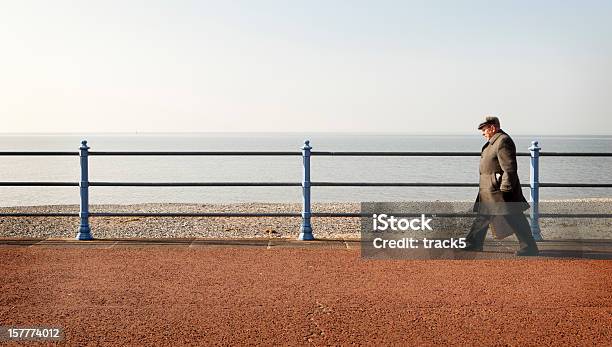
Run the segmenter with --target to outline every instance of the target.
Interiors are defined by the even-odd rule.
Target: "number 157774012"
[[[5,340],[61,340],[63,336],[61,328],[51,327],[0,327],[0,341]]]

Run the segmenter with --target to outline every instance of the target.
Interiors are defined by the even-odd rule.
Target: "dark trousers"
[[[519,213],[517,214],[512,214],[503,216],[511,227],[519,242],[521,249],[537,250],[537,245],[532,235],[530,226],[524,214]],[[473,222],[472,227],[466,238],[466,242],[467,242],[476,246],[482,246],[484,242],[491,220],[493,216],[489,215],[478,215]]]

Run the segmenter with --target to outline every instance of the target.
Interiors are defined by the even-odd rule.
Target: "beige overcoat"
[[[510,214],[521,213],[530,207],[522,193],[520,182],[517,172],[516,149],[515,144],[508,134],[500,130],[482,148],[479,169],[480,174],[479,179],[479,192],[473,208],[474,212],[487,215],[505,215]]]

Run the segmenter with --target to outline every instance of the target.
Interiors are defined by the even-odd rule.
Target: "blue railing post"
[[[301,228],[298,240],[314,240],[311,224],[311,191],[310,168],[310,159],[312,147],[309,144],[309,140],[306,140],[302,148],[303,164],[303,180],[302,182],[303,198],[302,221]]]
[[[531,223],[531,231],[533,236],[536,241],[541,241],[542,239],[539,223],[539,157],[541,148],[538,145],[538,141],[534,140],[529,148],[530,154],[530,195],[531,211],[530,215]]]
[[[89,186],[88,173],[88,151],[90,147],[87,146],[87,141],[83,140],[81,143],[80,152],[80,181],[79,185],[80,189],[80,211],[79,215],[80,219],[80,224],[76,240],[89,240],[93,239],[90,228],[89,221],[88,190]]]

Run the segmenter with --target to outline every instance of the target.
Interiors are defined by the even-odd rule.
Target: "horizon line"
[[[45,136],[57,136],[112,135],[190,135],[204,134],[211,135],[234,134],[293,134],[297,135],[310,134],[321,134],[354,135],[393,135],[398,136],[402,135],[415,136],[480,136],[479,132],[468,133],[462,132],[452,133],[442,132],[438,133],[420,132],[382,131],[180,131],[168,132],[146,131],[120,131],[98,132],[74,132],[0,132],[0,136],[38,135]],[[612,133],[601,134],[585,133],[563,133],[559,134],[551,133],[511,133],[515,136],[537,136],[555,137],[553,136],[564,137],[581,136],[590,137],[612,137]]]

